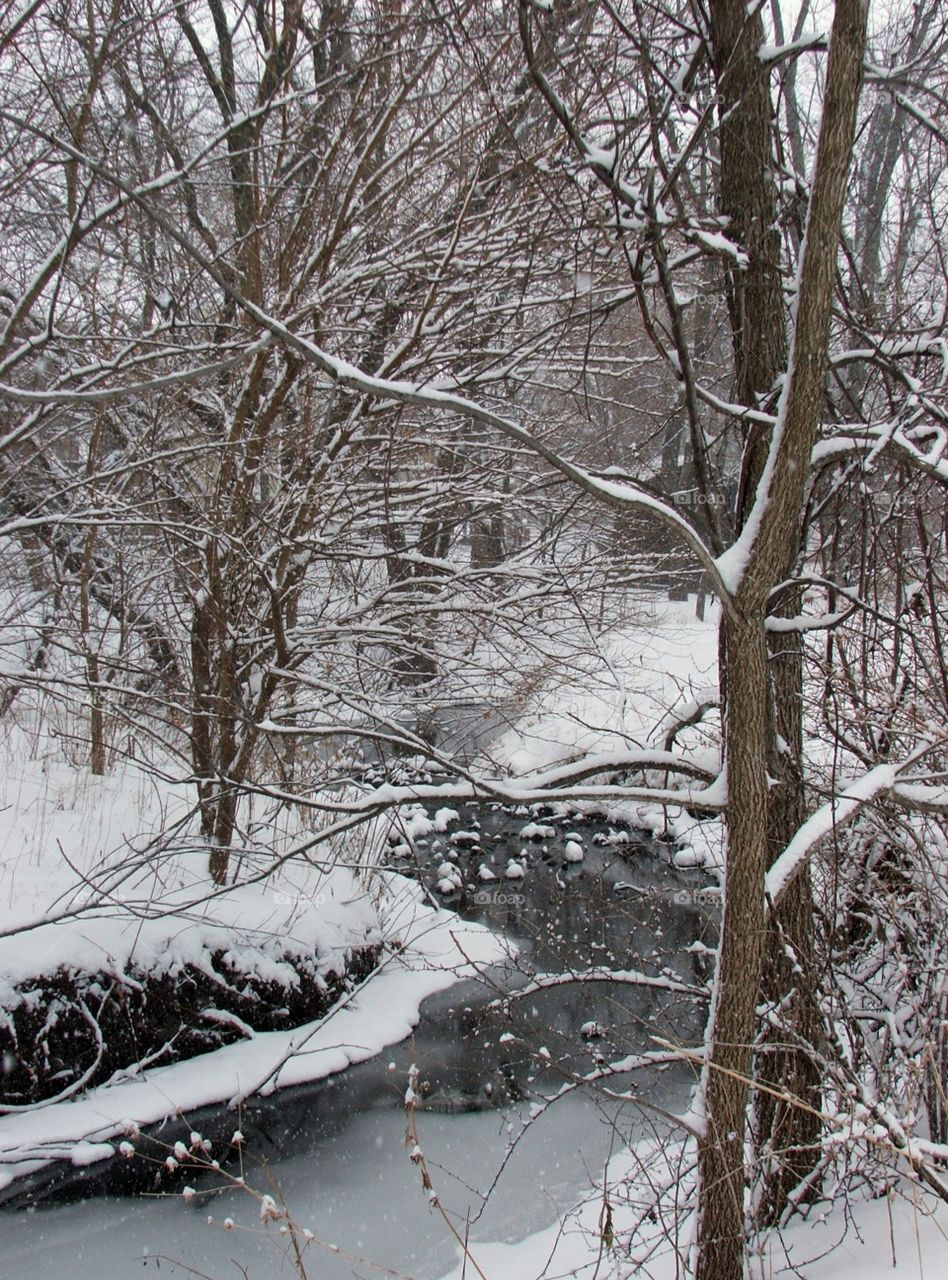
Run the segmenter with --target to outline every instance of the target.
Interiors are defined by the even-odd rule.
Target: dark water
[[[699,987],[707,978],[707,948],[715,943],[716,897],[703,873],[675,867],[671,849],[630,830],[582,815],[508,811],[496,806],[460,806],[446,830],[415,838],[413,852],[400,860],[402,869],[418,876],[435,898],[467,917],[487,924],[519,949],[504,973],[496,974],[494,1000],[486,1000],[482,983],[467,983],[432,998],[424,1005],[423,1042],[437,1038],[437,1053],[425,1068],[429,1106],[462,1108],[500,1103],[547,1091],[572,1075],[593,1071],[598,1062],[653,1049],[655,1036],[691,1041],[701,1032],[704,1003],[681,994],[618,983],[577,981],[522,998],[500,999],[504,990],[515,992],[542,974],[577,974],[594,969],[631,970]],[[440,869],[446,862],[456,868],[457,889],[446,894]],[[507,878],[512,859],[523,868],[523,878]]]

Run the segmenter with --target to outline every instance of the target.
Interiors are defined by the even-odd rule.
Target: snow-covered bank
[[[808,1280],[891,1280],[892,1276],[934,1280],[944,1274],[948,1237],[948,1206],[906,1184],[901,1190],[877,1199],[848,1201],[814,1213],[811,1220],[800,1220],[768,1240],[763,1251],[748,1262],[748,1280],[769,1280],[780,1275]],[[687,1257],[693,1222],[687,1218],[676,1223],[671,1215],[649,1229],[652,1235],[631,1231],[633,1220],[615,1186],[641,1172],[634,1152],[624,1152],[610,1160],[606,1182],[591,1183],[587,1198],[551,1225],[514,1243],[474,1239],[470,1246],[471,1256],[489,1280],[551,1280],[564,1277],[577,1280],[612,1277],[620,1280],[684,1280],[692,1274]],[[459,1253],[458,1262],[442,1280],[461,1280],[472,1274],[472,1266]]]
[[[234,862],[241,882],[223,892],[208,882],[206,851],[187,838],[194,822],[192,789],[127,760],[105,777],[93,776],[47,728],[7,724],[0,750],[0,1035],[0,1057],[11,1096],[29,1074],[43,1099],[10,1097],[0,1111],[0,1188],[56,1159],[81,1165],[109,1157],[126,1121],[146,1125],[205,1106],[232,1103],[253,1093],[321,1079],[409,1035],[424,997],[506,954],[491,932],[424,904],[417,886],[396,876],[375,879],[370,892],[361,872],[344,864],[362,861],[375,833],[369,826],[352,847],[333,848],[330,858],[279,860],[306,833],[306,816],[285,807],[248,808],[248,839]],[[97,1045],[71,1038],[69,1018],[86,1002],[93,1016],[105,999],[122,1004],[122,992],[130,996],[123,1029],[119,1009],[109,1035],[127,1039],[121,1059],[99,1053],[106,1070],[84,1077]],[[196,995],[199,1022],[221,1045],[201,1054],[180,1000],[182,988]],[[361,956],[380,963],[377,971],[326,1012],[351,975],[365,979]],[[153,1054],[142,1048],[164,1020],[168,1028]],[[105,1019],[77,1020],[83,1032],[96,1025],[101,1051]],[[153,1028],[140,1015],[147,987]],[[241,999],[254,1004],[252,1019],[240,1006]]]
[[[351,981],[364,978],[379,957],[383,936],[376,908],[355,876],[345,867],[295,869],[214,895],[198,865],[200,854],[165,854],[151,876],[141,873],[124,886],[126,896],[106,895],[77,913],[23,928],[0,939],[0,1113],[63,1099],[125,1074],[137,1074],[140,1065],[165,1066],[261,1032],[290,1029],[323,1016]]]
[[[677,749],[685,748],[689,761],[714,775],[719,771],[717,683],[719,607],[711,603],[703,619],[696,618],[694,602],[673,602],[645,594],[635,601],[635,619],[596,637],[588,652],[532,693],[520,722],[499,738],[485,755],[492,767],[522,786],[547,777],[559,766],[594,758],[655,757],[654,781],[660,786],[667,778],[658,762],[672,732]],[[718,822],[697,821],[680,806],[627,801],[576,806],[677,841],[676,861],[681,865],[721,866],[722,856],[721,828]]]
[[[129,1125],[146,1125],[216,1103],[234,1104],[251,1094],[316,1080],[370,1057],[407,1036],[417,1022],[420,1004],[427,996],[503,958],[508,950],[486,929],[425,905],[415,884],[393,878],[385,912],[387,940],[391,948],[378,970],[324,1019],[289,1031],[263,1033],[198,1058],[149,1071],[92,1091],[79,1099],[0,1118],[0,1187],[56,1158],[83,1165],[114,1155],[116,1140]]]
[[[497,741],[487,754],[496,765],[517,775],[543,770],[578,756],[632,748],[644,749],[656,746],[666,731],[670,713],[716,696],[718,607],[710,606],[703,621],[695,617],[694,604],[644,596],[636,600],[635,619],[592,639],[587,653],[573,660],[558,678],[553,678],[531,694],[520,722]]]

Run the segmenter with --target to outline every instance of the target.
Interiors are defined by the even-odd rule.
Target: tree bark
[[[755,1145],[758,1161],[758,1191],[756,1215],[762,1225],[776,1225],[789,1205],[791,1194],[811,1175],[819,1157],[821,1074],[810,1046],[815,1046],[820,1024],[813,974],[814,909],[811,878],[808,869],[796,879],[768,920],[761,991],[764,1004],[779,1011],[779,1020],[787,1030],[763,1028],[754,1073],[765,1088],[757,1093],[755,1104]],[[803,783],[803,641],[799,632],[769,633],[769,668],[774,720],[768,772],[774,781],[768,794],[767,867],[776,860],[807,816]],[[795,587],[772,613],[797,617],[802,611],[802,592]],[[788,1094],[794,1101],[783,1101],[768,1089]]]
[[[728,270],[727,293],[732,324],[737,394],[744,404],[772,406],[779,378],[786,368],[787,343],[781,275],[781,237],[776,222],[774,116],[767,71],[757,54],[765,34],[759,12],[751,15],[739,0],[718,0],[712,11],[715,65],[721,109],[721,207],[747,256],[746,268]],[[793,1027],[792,1045],[783,1034],[764,1046],[755,1068],[767,1084],[791,1085],[806,1107],[779,1105],[766,1091],[757,1095],[755,1145],[770,1154],[758,1174],[763,1180],[759,1198],[762,1218],[770,1222],[779,1219],[792,1189],[812,1171],[819,1128],[820,1077],[807,1048],[817,1027],[813,991],[797,982],[786,952],[788,944],[801,958],[812,953],[812,912],[808,877],[803,877],[766,931],[762,994],[767,1003],[781,1003],[783,1019]],[[769,790],[766,821],[769,864],[790,840],[805,816],[802,769],[803,649],[798,633],[777,633],[769,645],[769,701],[773,719],[766,748],[774,786]],[[767,460],[772,433],[756,425],[746,435],[735,525],[742,529]],[[782,602],[784,614],[799,614],[800,592],[794,592]],[[722,631],[720,669],[727,677],[727,637]],[[726,679],[722,680],[722,701],[727,703]]]
[[[766,827],[770,734],[765,622],[772,589],[785,577],[799,545],[812,448],[816,437],[825,382],[836,257],[852,152],[866,38],[868,0],[838,0],[833,25],[822,120],[798,286],[797,309],[789,370],[779,406],[778,419],[742,537],[743,556],[734,595],[734,610],[725,625],[728,667],[728,697],[724,733],[728,786],[728,843],[724,910],[708,1047],[704,1102],[706,1129],[699,1143],[699,1198],[697,1280],[742,1280],[745,1254],[744,1154],[750,1061],[757,1002],[763,974],[763,939],[767,922],[763,892],[767,850]]]
[[[745,1247],[744,1162],[745,1119],[765,927],[763,892],[766,855],[767,790],[766,762],[769,738],[766,640],[762,615],[755,618],[738,617],[725,623],[728,660],[731,671],[725,733],[728,784],[726,893],[709,1034],[709,1059],[704,1082],[705,1133],[699,1145],[699,1226],[697,1280],[741,1280]]]

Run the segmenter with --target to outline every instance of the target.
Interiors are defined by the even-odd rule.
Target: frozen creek
[[[417,1062],[425,1101],[418,1118],[419,1135],[443,1205],[471,1225],[472,1253],[477,1240],[516,1240],[558,1219],[580,1199],[612,1150],[635,1134],[644,1117],[636,1105],[609,1103],[580,1089],[559,1100],[522,1133],[532,1102],[559,1089],[565,1069],[582,1075],[597,1063],[652,1047],[651,1034],[693,1040],[701,1014],[696,1004],[665,992],[611,984],[561,987],[488,1008],[499,992],[522,986],[532,974],[607,966],[701,980],[703,956],[692,944],[713,944],[714,916],[697,873],[675,869],[662,845],[629,843],[636,838],[599,820],[519,814],[464,808],[445,832],[420,838],[405,866],[433,887],[451,864],[461,887],[445,900],[465,915],[491,924],[519,947],[516,968],[491,974],[492,987],[466,982],[426,1001],[414,1039],[336,1077],[247,1105],[239,1119],[248,1152],[247,1181],[266,1193],[278,1186],[298,1223],[362,1261],[312,1245],[306,1254],[309,1276],[328,1279],[385,1274],[370,1264],[426,1280],[445,1274],[457,1249],[439,1215],[430,1212],[417,1169],[408,1160],[402,1102],[409,1065]],[[270,1232],[261,1231],[257,1202],[239,1190],[185,1200],[175,1194],[142,1197],[117,1194],[127,1165],[73,1174],[58,1200],[0,1212],[0,1254],[5,1280],[69,1274],[80,1280],[122,1280],[133,1275],[201,1275],[217,1280],[246,1274],[252,1280],[292,1274]],[[691,1082],[687,1071],[636,1077],[636,1089],[649,1101],[675,1111],[684,1105]],[[229,1137],[237,1118],[217,1111],[189,1117],[191,1124],[213,1139]],[[481,1194],[495,1181],[513,1136],[522,1134],[485,1206]],[[167,1129],[168,1142],[188,1135],[180,1123]],[[507,875],[512,858],[524,868],[523,877]],[[199,1190],[211,1183],[188,1177]],[[237,1229],[222,1229],[229,1216]]]

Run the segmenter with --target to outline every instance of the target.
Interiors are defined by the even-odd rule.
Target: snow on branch
[[[864,807],[881,795],[891,791],[897,779],[897,767],[889,764],[877,766],[818,809],[802,825],[771,867],[765,879],[765,891],[774,906],[778,905],[790,882],[807,860],[818,843],[838,829],[852,821]]]
[[[765,629],[771,633],[801,633],[820,630],[829,630],[838,626],[850,616],[857,609],[857,604],[851,604],[848,608],[821,615],[809,615],[803,614],[792,617],[771,616],[765,620]]]
[[[810,51],[824,51],[828,48],[829,42],[828,32],[811,32],[795,40],[779,45],[761,45],[757,53],[758,59],[766,66],[770,67],[788,59]]]
[[[789,884],[822,840],[853,821],[866,806],[885,795],[904,807],[917,811],[943,814],[948,813],[948,787],[901,780],[902,775],[933,747],[934,743],[928,741],[901,764],[884,763],[877,765],[817,809],[801,826],[767,873],[764,892],[774,908],[778,905]]]
[[[664,750],[617,751],[582,757],[542,772],[521,776],[517,784],[535,787],[558,787],[570,783],[574,784],[598,774],[617,771],[632,771],[659,770],[710,781],[713,776],[711,771],[666,749]],[[678,727],[685,723],[695,723],[695,718],[684,722],[676,721]],[[701,703],[701,714],[707,706],[715,704]]]
[[[948,484],[948,460],[943,456],[946,442],[946,434],[943,428],[928,427],[923,431],[912,429],[911,434],[894,421],[873,426],[854,427],[816,443],[811,454],[811,463],[815,466],[830,463],[850,453],[862,453],[870,463],[885,450],[898,452],[901,460],[909,463],[941,484]],[[929,445],[926,449],[920,446],[922,441]]]
[[[273,334],[265,334],[262,339],[248,345],[242,345],[232,354],[224,358],[182,370],[173,370],[136,383],[76,390],[49,388],[31,389],[0,382],[0,397],[14,402],[44,406],[56,405],[104,404],[120,399],[148,394],[184,383],[193,383],[230,370],[247,361],[274,341]]]
[[[948,787],[917,783],[897,783],[892,790],[892,796],[902,807],[918,812],[943,815],[948,814]]]
[[[507,993],[491,1002],[491,1007],[506,1008],[510,1003],[549,989],[578,984],[601,983],[614,983],[663,990],[677,994],[708,996],[707,988],[685,983],[664,975],[649,975],[635,970],[615,970],[603,967],[572,972],[539,974],[524,986]]]
[[[495,779],[475,778],[459,783],[395,785],[386,782],[360,798],[352,800],[308,802],[308,807],[355,816],[376,813],[401,804],[421,802],[492,800],[512,806],[578,800],[622,800],[669,805],[718,812],[726,807],[726,784],[722,773],[705,787],[675,789],[643,786],[613,785],[550,787],[533,786],[528,783],[511,784]],[[267,788],[267,795],[277,795],[277,791]]]
[[[929,114],[924,111],[915,103],[903,93],[895,93],[894,97],[899,106],[910,115],[928,131],[948,146],[948,132]]]
[[[664,735],[664,752],[669,754],[679,732],[684,729],[700,722],[707,711],[720,706],[719,690],[715,687],[707,687],[696,691],[692,697],[670,709],[656,726],[655,735]]]

